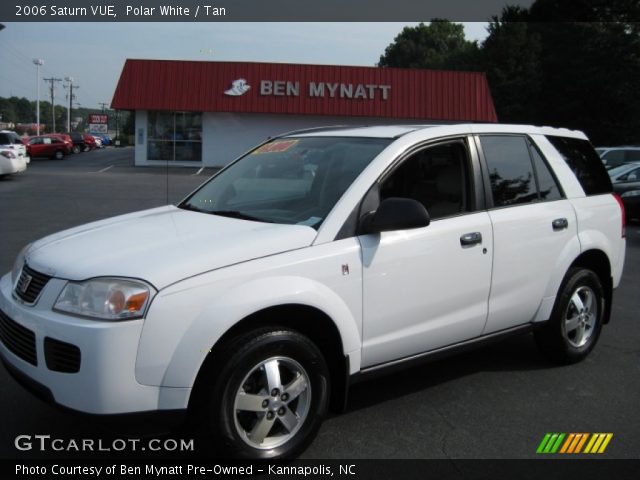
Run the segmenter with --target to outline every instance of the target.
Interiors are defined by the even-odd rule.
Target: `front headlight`
[[[640,196],[640,190],[631,190],[633,191],[628,191],[621,194],[621,198],[626,198]]]
[[[60,294],[53,308],[54,310],[71,314],[105,320],[123,320],[139,318],[143,317],[152,298],[156,292],[152,287],[141,281],[136,280],[113,278],[98,278],[80,282],[69,281]]]
[[[15,286],[22,269],[25,262],[25,257],[26,253],[31,246],[31,244],[27,244],[18,254],[14,262],[11,273],[11,281],[13,286]]]

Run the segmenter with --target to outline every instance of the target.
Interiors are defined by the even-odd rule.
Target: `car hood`
[[[26,260],[33,269],[49,275],[71,280],[82,280],[99,276],[131,277],[146,280],[159,289],[188,277],[230,265],[311,245],[317,232],[309,226],[272,224],[231,218],[184,210],[173,206],[166,206],[119,216],[87,224],[51,235],[35,242],[26,253]]]

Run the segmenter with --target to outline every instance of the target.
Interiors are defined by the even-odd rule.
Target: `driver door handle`
[[[559,231],[568,228],[568,220],[565,218],[559,218],[552,221],[552,227],[554,231]]]
[[[480,232],[474,232],[470,233],[466,233],[460,237],[460,243],[463,247],[467,246],[471,246],[476,244],[480,244],[482,241],[482,236]]]

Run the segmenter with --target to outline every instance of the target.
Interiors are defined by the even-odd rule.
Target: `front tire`
[[[58,160],[62,160],[64,158],[64,154],[61,150],[57,150],[54,155],[54,159]]]
[[[315,436],[327,411],[329,395],[329,375],[325,359],[316,345],[304,335],[288,329],[261,329],[241,336],[223,347],[219,355],[215,354],[203,368],[210,370],[218,365],[219,371],[211,385],[203,385],[199,405],[199,417],[203,417],[203,424],[213,438],[215,445],[223,455],[235,458],[258,459],[292,458],[305,449]]]
[[[593,271],[583,268],[572,268],[566,275],[555,303],[550,320],[539,330],[534,333],[537,344],[541,351],[554,361],[563,364],[571,364],[583,360],[595,346],[601,332],[603,316],[606,309],[604,291],[600,279]]]

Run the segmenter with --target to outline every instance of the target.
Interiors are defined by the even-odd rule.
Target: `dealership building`
[[[111,108],[135,111],[135,165],[223,166],[253,146],[273,136],[293,130],[332,125],[431,124],[462,122],[496,122],[497,118],[484,73],[366,67],[241,62],[216,62],[127,59],[113,97]]]

